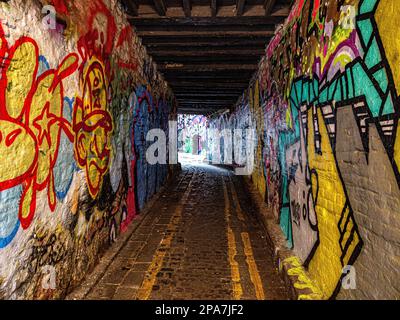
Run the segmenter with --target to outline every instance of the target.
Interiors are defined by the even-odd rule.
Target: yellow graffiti
[[[19,218],[23,228],[28,228],[32,221],[36,206],[36,196],[38,191],[47,190],[49,208],[54,212],[56,204],[56,197],[53,170],[57,161],[61,132],[63,131],[72,140],[71,124],[63,118],[63,80],[72,74],[77,68],[78,59],[76,54],[69,54],[56,69],[50,69],[39,76],[38,71],[39,49],[34,39],[23,37],[16,41],[15,45],[8,50],[9,62],[2,80],[6,85],[0,91],[0,99],[5,99],[0,102],[0,154],[6,157],[7,161],[0,169],[0,192],[22,183],[23,189],[19,206]]]
[[[11,60],[7,73],[8,85],[6,91],[6,106],[8,115],[14,118],[18,118],[22,113],[24,105],[22,102],[27,98],[28,94],[32,87],[34,79],[36,75],[37,61],[37,50],[33,42],[26,42],[18,46],[14,53],[14,59]]]
[[[260,105],[260,98],[259,83],[257,80],[254,85],[254,88],[249,90],[250,98],[249,98],[251,109],[252,114],[253,114],[256,127],[256,131],[257,147],[255,155],[255,162],[254,171],[252,175],[252,179],[254,184],[264,199],[266,192],[266,180],[264,176],[263,150],[262,140],[262,136],[264,131],[263,111]]]
[[[302,294],[298,296],[298,300],[321,300],[326,299],[321,291],[318,287],[310,278],[305,271],[299,258],[294,256],[286,259],[283,261],[283,265],[287,268],[287,272],[289,276],[297,277],[297,281],[295,282],[294,287],[300,290],[305,290],[307,289],[311,291],[309,294]]]
[[[55,206],[56,198],[54,184],[53,170],[48,169],[55,166],[58,153],[61,130],[62,128],[69,134],[71,131],[71,124],[63,119],[63,91],[60,80],[56,78],[58,77],[77,62],[76,56],[68,56],[62,63],[56,73],[47,73],[41,77],[35,93],[32,99],[28,123],[38,140],[39,146],[38,161],[36,183],[40,185],[48,183],[49,194],[49,201],[51,206]]]
[[[94,198],[96,198],[101,188],[104,175],[107,173],[110,161],[111,147],[111,136],[113,128],[111,116],[107,109],[107,101],[108,83],[105,74],[105,67],[98,59],[92,58],[88,63],[85,69],[81,80],[82,94],[82,98],[77,98],[74,110],[74,122],[73,129],[75,133],[75,153],[80,167],[85,170],[90,194]]]
[[[24,110],[24,102],[32,86],[36,68],[37,50],[33,42],[25,42],[16,48],[6,73],[7,85],[5,92],[5,111],[10,118],[0,121],[0,142],[8,137],[9,144],[0,143],[0,154],[6,159],[0,168],[0,184],[12,180],[22,177],[32,170],[37,158],[37,146],[35,137],[30,128],[18,121]]]
[[[309,165],[311,170],[316,170],[318,177],[319,194],[317,203],[315,209],[317,215],[320,243],[310,264],[308,269],[310,274],[317,284],[321,289],[325,296],[330,297],[334,291],[342,274],[342,264],[340,258],[342,254],[340,246],[340,234],[338,226],[343,210],[346,204],[346,197],[338,172],[333,152],[330,144],[327,130],[320,109],[317,110],[321,141],[322,154],[317,153],[314,146],[314,140],[313,111],[311,108],[308,113],[308,155]],[[314,183],[313,188],[313,194],[316,192]],[[356,246],[353,245],[349,252]]]
[[[22,177],[32,170],[36,157],[36,147],[35,140],[32,131],[20,124],[6,120],[0,120],[0,153],[4,159],[11,159],[14,161],[4,161],[0,167],[0,184],[5,183],[10,180]],[[9,147],[2,143],[6,137],[12,137],[13,140]]]

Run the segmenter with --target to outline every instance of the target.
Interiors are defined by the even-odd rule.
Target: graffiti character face
[[[106,90],[107,86],[103,68],[100,62],[94,61],[89,67],[85,76],[85,80],[83,94],[83,100],[85,111],[88,114],[96,110],[105,110],[107,103],[107,92]]]
[[[75,151],[78,162],[81,168],[85,169],[90,193],[93,198],[97,196],[101,186],[103,178],[108,169],[110,159],[111,143],[112,121],[111,117],[107,110],[107,88],[108,88],[103,65],[96,59],[92,59],[89,64],[84,73],[83,82],[83,92],[82,99],[78,98],[75,105],[74,114],[74,125],[73,129],[76,135],[75,144]]]

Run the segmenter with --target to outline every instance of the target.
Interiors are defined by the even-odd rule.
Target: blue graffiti
[[[20,185],[13,188],[0,192],[0,248],[4,248],[9,245],[16,235],[20,227],[20,223],[18,217],[19,209],[19,205],[22,193],[22,186]]]
[[[74,155],[74,151],[73,146],[64,132],[62,132],[60,142],[59,152],[56,164],[54,168],[54,174],[56,195],[59,200],[63,200],[66,196],[72,184],[74,172],[77,170],[77,166],[75,162]],[[72,120],[72,111],[74,99],[66,98],[64,100],[64,105],[63,114],[64,118],[71,122]]]

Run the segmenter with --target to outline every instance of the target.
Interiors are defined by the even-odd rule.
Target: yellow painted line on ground
[[[265,300],[265,295],[261,279],[256,262],[255,261],[253,252],[250,238],[248,233],[244,232],[240,234],[242,235],[241,236],[244,247],[244,251],[246,256],[246,261],[248,265],[248,269],[250,274],[250,277],[255,289],[257,299],[260,300]]]
[[[237,192],[230,177],[229,178],[231,190],[235,204],[238,219],[243,222],[245,221],[245,219],[243,211],[240,205],[240,203],[238,197]]]
[[[191,189],[192,183],[194,179],[195,175],[194,174],[179,204],[176,208],[174,213],[167,227],[168,233],[164,237],[161,242],[159,247],[155,253],[154,257],[147,271],[144,279],[139,290],[138,289],[137,299],[142,300],[148,300],[150,297],[155,283],[157,278],[157,275],[161,270],[166,253],[169,248],[178,228],[182,215],[184,206],[189,196]]]
[[[235,258],[237,254],[237,250],[234,232],[233,231],[230,225],[230,205],[228,191],[224,178],[222,176],[223,187],[224,191],[225,209],[225,218],[227,225],[228,252],[229,261],[231,270],[231,276],[233,288],[233,298],[236,300],[240,300],[243,294],[243,290],[241,284],[241,280],[240,276],[239,265]]]
[[[253,251],[249,234],[247,232],[243,232],[241,235],[245,256],[246,254],[246,260],[250,277],[255,289],[257,300],[265,300],[265,295],[264,290],[261,279],[256,262],[255,261]],[[236,189],[230,176],[229,181],[233,199],[235,204],[236,209],[237,217],[240,221],[245,222],[245,214],[241,207],[238,197]]]

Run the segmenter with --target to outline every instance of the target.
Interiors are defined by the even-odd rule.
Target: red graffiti
[[[69,13],[68,7],[66,5],[64,0],[52,0],[51,4],[55,7],[57,13],[67,16]]]
[[[109,58],[113,51],[114,47],[114,39],[117,32],[117,27],[113,15],[104,3],[100,0],[95,0],[90,3],[88,10],[88,15],[85,21],[87,21],[85,34],[78,41],[78,51],[83,60],[80,70],[81,75],[83,74],[83,70],[85,66],[91,58],[95,57],[104,63],[106,76],[111,81],[111,67]]]
[[[130,136],[129,136],[131,143],[131,159],[127,159],[130,177],[131,177],[131,184],[128,189],[127,198],[126,203],[127,201],[127,210],[128,210],[126,222],[120,227],[122,232],[126,231],[130,223],[135,217],[137,213],[136,204],[135,176],[136,174],[136,163],[137,159],[136,158],[134,129],[134,122],[130,129]],[[129,105],[129,113],[133,115],[134,113],[135,107],[137,103],[137,96],[133,93],[130,98]]]
[[[117,44],[117,48],[121,50],[125,51],[127,57],[129,57],[127,61],[122,60],[124,59],[119,58],[118,62],[118,66],[121,68],[126,69],[133,71],[137,71],[137,66],[138,64],[136,59],[132,53],[132,48],[131,50],[130,44],[134,36],[132,27],[131,26],[127,26],[121,30]]]
[[[127,218],[121,226],[121,231],[124,232],[126,231],[129,225],[135,217],[137,212],[136,207],[135,183],[136,162],[136,158],[135,154],[134,145],[133,140],[134,142],[134,134],[132,130],[131,142],[132,140],[132,150],[131,150],[133,157],[133,159],[131,159],[129,168],[130,172],[129,173],[131,177],[132,181],[132,186],[128,188],[127,201],[126,199],[127,205]]]

